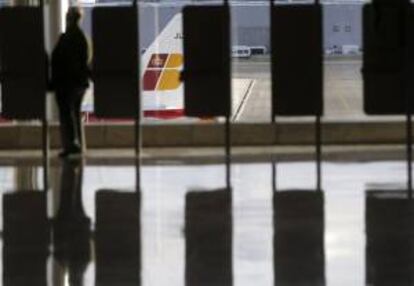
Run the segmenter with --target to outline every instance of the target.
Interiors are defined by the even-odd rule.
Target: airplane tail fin
[[[184,102],[183,85],[180,79],[180,75],[183,68],[183,45],[182,41],[183,37],[182,28],[182,16],[180,13],[175,15],[145,52],[142,58],[141,76],[142,102],[145,117],[154,117],[164,119],[180,117],[184,115]]]

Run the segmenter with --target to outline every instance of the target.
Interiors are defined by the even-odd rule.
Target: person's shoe
[[[67,156],[68,159],[77,159],[81,157],[82,155],[82,154],[81,150],[72,150]]]
[[[58,156],[61,158],[76,158],[82,155],[82,151],[80,147],[76,146],[73,147],[67,150],[62,150],[64,151],[60,152]]]
[[[68,156],[70,153],[70,151],[68,150],[64,150],[58,154],[59,158],[64,158],[68,157]]]

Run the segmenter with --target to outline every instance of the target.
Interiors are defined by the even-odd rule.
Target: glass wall
[[[220,1],[194,0],[178,0],[174,1],[160,0],[139,0],[140,28],[140,48],[141,70],[141,89],[144,123],[153,124],[215,122],[219,121],[211,118],[195,119],[184,118],[183,86],[178,77],[183,68],[182,35],[182,20],[180,16],[183,6],[200,1],[204,4],[221,3]],[[269,2],[261,0],[232,0],[231,4],[232,22],[232,45],[231,49],[232,61],[232,121],[238,123],[269,123],[271,119],[271,98],[269,24]],[[365,0],[323,0],[324,75],[324,118],[328,120],[367,120],[362,107],[362,8]],[[149,66],[149,61],[158,55],[176,56],[176,64],[167,71],[175,76],[170,87],[158,88],[166,71]],[[97,5],[130,5],[132,1],[119,0],[83,0],[79,2],[84,6],[85,14],[83,25],[86,34],[91,37],[92,28],[91,21],[91,10]],[[82,108],[86,123],[109,123],[112,121],[103,121],[93,115],[93,85],[86,95]],[[153,84],[146,82],[145,78],[152,74],[159,74],[158,80]],[[279,0],[275,3],[302,3],[310,1],[296,0]],[[175,43],[164,41],[169,37],[177,36]],[[1,1],[8,5],[18,3],[14,1]]]
[[[237,122],[270,122],[271,83],[270,78],[269,1],[231,1],[232,21],[232,57],[233,61],[232,80],[233,91],[232,96],[232,121]],[[364,1],[328,1],[323,2],[324,67],[325,73],[324,79],[325,117],[330,120],[366,119],[362,109],[362,79],[360,71],[362,66],[362,8]],[[146,73],[155,71],[148,68],[148,61],[157,54],[182,54],[182,43],[176,44],[174,48],[161,45],[166,31],[177,34],[182,34],[180,12],[184,6],[195,2],[212,3],[222,3],[218,1],[160,1],[140,1],[140,33],[141,55],[142,98],[144,122],[151,124],[156,123],[187,122],[194,123],[204,120],[190,120],[183,117],[183,85],[177,82],[171,90],[163,91],[157,90],[157,86],[151,86],[145,83]],[[93,122],[93,92],[89,91],[83,107],[87,115],[89,122]],[[87,0],[84,26],[86,33],[91,34],[90,11],[93,7]],[[121,1],[97,0],[96,5],[103,4],[124,5],[129,2]],[[310,2],[299,0],[278,0],[283,3]],[[173,68],[181,73],[182,65]]]

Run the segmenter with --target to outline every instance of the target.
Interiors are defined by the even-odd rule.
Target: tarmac
[[[392,120],[402,120],[402,116],[389,116],[385,117],[365,115],[363,109],[363,83],[361,71],[362,65],[362,59],[358,56],[331,57],[325,58],[323,67],[324,73],[324,113],[321,120],[333,121],[368,121],[381,119]],[[270,69],[270,58],[265,56],[262,56],[247,60],[238,60],[233,63],[233,77],[240,78],[248,78],[254,80],[254,85],[249,94],[244,106],[242,107],[243,111],[238,118],[237,122],[270,122],[271,118],[271,92]],[[278,118],[278,121],[301,121],[301,118],[296,117],[292,119],[286,118]]]

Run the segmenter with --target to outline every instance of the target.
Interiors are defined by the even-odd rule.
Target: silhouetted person
[[[52,53],[52,87],[55,91],[59,110],[60,122],[61,138],[63,149],[59,156],[64,157],[71,154],[80,154],[83,150],[83,134],[81,118],[81,105],[85,92],[89,85],[90,72],[89,65],[91,54],[86,37],[80,27],[80,23],[82,18],[82,11],[77,7],[70,7],[66,16],[66,21],[67,25],[66,30],[60,37],[57,44]]]

